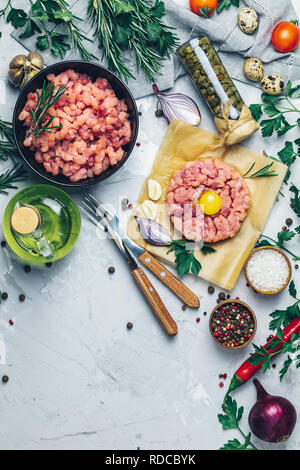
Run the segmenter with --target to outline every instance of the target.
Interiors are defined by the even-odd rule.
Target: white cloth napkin
[[[234,6],[218,15],[214,14],[211,18],[205,19],[194,14],[188,9],[178,4],[173,0],[164,0],[166,11],[165,22],[175,28],[176,33],[182,43],[202,33],[206,34],[210,37],[219,53],[231,77],[255,86],[244,77],[242,65],[245,57],[258,57],[265,63],[265,74],[275,73],[279,75],[286,81],[300,79],[300,51],[288,54],[283,54],[275,50],[271,42],[271,32],[278,22],[286,20],[298,19],[290,0],[241,0],[241,7],[248,6],[254,8],[259,16],[259,27],[254,35],[246,35],[240,30],[237,24],[237,15],[239,10]],[[174,56],[166,61],[157,80],[158,87],[162,90],[172,88],[177,77],[185,72],[178,59]],[[130,79],[128,84],[136,99],[152,93],[152,86],[147,81],[143,73],[136,71],[134,56],[126,55],[126,61],[134,72],[136,80]],[[74,0],[70,4],[74,14],[84,19],[82,26],[92,38],[92,31],[86,18],[87,0]],[[19,32],[15,31],[12,36],[29,50],[35,50],[35,38],[19,39]],[[89,48],[99,59],[102,64],[106,65],[105,60],[101,60],[102,53],[97,46],[97,40],[92,43],[87,43]],[[48,51],[43,51],[43,56],[47,65],[53,64],[59,60]],[[69,51],[64,59],[68,60],[80,58],[79,54]]]

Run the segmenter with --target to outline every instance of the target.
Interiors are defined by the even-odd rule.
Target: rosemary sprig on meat
[[[262,177],[267,177],[278,176],[278,174],[274,172],[274,170],[270,168],[272,167],[274,162],[271,163],[263,167],[255,172],[251,174],[250,174],[256,163],[254,162],[249,169],[244,175],[243,173],[243,177],[251,178]]]
[[[62,84],[56,91],[54,84],[45,80],[40,93],[37,89],[36,92],[38,99],[37,103],[36,108],[30,110],[32,117],[32,123],[27,133],[28,136],[34,134],[36,138],[44,132],[50,133],[52,129],[60,129],[62,126],[51,126],[55,116],[51,116],[47,121],[48,116],[47,114],[49,110],[61,97],[65,92],[68,88]]]
[[[174,50],[177,44],[177,39],[171,28],[165,25],[162,19],[165,13],[163,1],[156,0],[154,5],[150,0],[89,0],[88,11],[91,23],[94,28],[94,37],[99,39],[99,47],[103,49],[103,56],[107,59],[109,68],[119,74],[120,77],[126,80],[134,77],[127,60],[124,56],[124,51],[134,51],[136,58],[136,63],[138,70],[142,69],[150,82],[154,81],[164,61]]]

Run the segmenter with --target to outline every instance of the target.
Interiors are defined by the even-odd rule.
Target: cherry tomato
[[[220,210],[222,206],[222,200],[218,193],[214,191],[207,191],[200,197],[200,201],[199,201],[204,214],[209,215],[213,215],[220,211]]]
[[[190,0],[190,8],[193,13],[200,15],[199,10],[201,8],[208,7],[208,9],[216,10],[218,4],[218,0]],[[207,14],[209,15],[207,16],[211,16],[212,12],[211,12]]]
[[[275,48],[279,51],[284,53],[292,51],[296,49],[300,41],[300,30],[298,26],[290,22],[286,21],[278,24],[274,30],[272,34],[272,42]]]

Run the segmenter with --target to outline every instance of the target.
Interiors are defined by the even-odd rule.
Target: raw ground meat
[[[231,166],[218,159],[210,159],[206,158],[184,165],[180,170],[176,172],[169,184],[167,191],[167,210],[176,229],[184,235],[186,239],[196,241],[202,241],[202,237],[205,243],[213,243],[233,237],[240,229],[241,223],[245,218],[250,205],[250,200],[248,188],[244,180],[238,172],[234,170]],[[202,194],[209,190],[213,190],[219,194],[222,200],[222,208],[216,215],[204,215],[197,203]]]
[[[130,141],[131,135],[131,126],[128,118],[127,107],[123,100],[119,100],[116,96],[108,81],[104,78],[98,78],[94,82],[85,74],[80,74],[70,69],[57,76],[51,74],[46,78],[58,88],[61,84],[67,86],[67,90],[55,105],[49,109],[47,120],[54,115],[52,126],[61,126],[61,129],[53,129],[50,133],[44,132],[36,138],[31,134],[25,138],[24,145],[34,152],[36,161],[44,165],[45,170],[55,176],[61,173],[69,178],[71,182],[76,182],[95,175],[99,175],[111,165],[116,165],[124,156],[125,152],[122,147]],[[37,93],[29,93],[26,104],[19,117],[26,127],[30,127],[32,120],[30,109],[35,109],[37,102]]]

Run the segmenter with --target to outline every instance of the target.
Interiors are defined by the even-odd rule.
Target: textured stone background
[[[253,348],[248,348],[239,352],[224,351],[213,342],[208,330],[208,316],[203,316],[204,311],[211,312],[217,296],[208,296],[206,282],[187,275],[185,281],[201,298],[200,312],[180,310],[182,303],[150,275],[170,311],[179,324],[179,335],[172,339],[167,338],[139,293],[113,243],[104,239],[84,217],[82,232],[73,253],[52,268],[25,274],[23,266],[12,261],[5,248],[0,250],[0,289],[9,292],[9,299],[0,306],[0,345],[2,360],[0,374],[8,374],[11,380],[6,386],[0,384],[0,449],[153,449],[217,449],[230,438],[239,437],[235,431],[223,432],[217,418],[225,391],[218,387],[218,374],[228,372],[227,385],[232,374]],[[137,102],[142,113],[139,140],[142,144],[118,173],[93,189],[95,194],[116,206],[124,195],[134,202],[151,165],[166,128],[165,121],[154,118],[155,99],[151,97]],[[262,298],[247,288],[243,273],[232,294],[246,301],[255,310],[258,320],[257,344],[263,344],[268,333],[269,313],[276,308],[284,308],[292,302],[287,291],[275,297]],[[23,48],[10,37],[11,27],[1,24],[3,36],[0,42],[0,116],[10,121],[18,93],[6,83],[7,66],[12,56],[23,52]],[[299,371],[292,370],[280,385],[278,373],[282,360],[278,359],[276,367],[260,378],[271,393],[286,396],[300,409]],[[276,234],[288,216],[294,217],[289,207],[288,189],[284,188],[285,198],[279,197],[264,232],[271,236]],[[257,151],[267,150],[270,155],[283,148],[285,138],[262,139],[258,134],[244,144]],[[197,96],[188,78],[178,80],[174,89],[193,96],[201,106],[203,128],[213,131],[214,127],[208,112]],[[250,383],[236,392],[235,397],[246,408],[242,424],[246,430],[248,413],[255,400],[254,385]],[[260,94],[254,87],[236,83],[248,104],[258,102]],[[300,449],[300,423],[292,437],[282,448]],[[299,161],[293,168],[292,180],[299,186]],[[0,195],[0,217],[9,199]],[[292,273],[300,293],[300,270]],[[111,264],[117,268],[115,274],[110,276],[106,270]],[[25,303],[19,304],[18,297],[23,291],[26,295]],[[299,243],[292,241],[289,246],[299,253]],[[31,175],[26,184],[41,182]],[[133,321],[133,331],[126,330],[127,321]],[[12,328],[7,322],[11,317],[16,322]],[[274,448],[257,442],[258,448]],[[9,163],[1,163],[1,171],[7,167]],[[73,194],[76,201],[80,200],[80,194]],[[293,1],[300,15],[299,3]],[[197,316],[202,318],[198,325],[195,320]],[[20,7],[25,2],[17,0]]]

